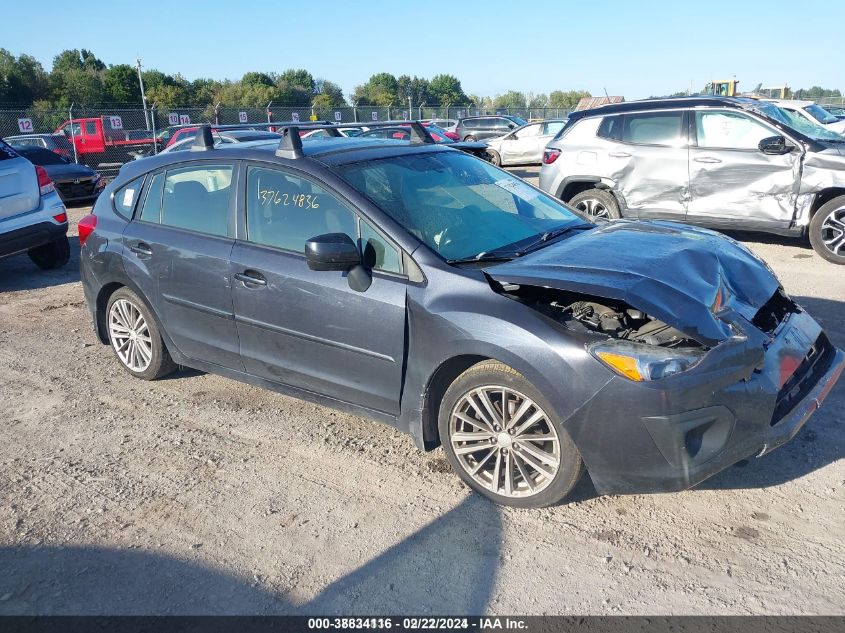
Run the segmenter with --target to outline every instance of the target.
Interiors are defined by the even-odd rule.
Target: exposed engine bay
[[[502,294],[528,305],[556,321],[566,328],[577,332],[602,334],[615,338],[651,345],[670,348],[703,347],[700,343],[673,327],[619,301],[591,297],[557,290],[507,284],[499,288]]]

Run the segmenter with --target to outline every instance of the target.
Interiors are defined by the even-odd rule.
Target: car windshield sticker
[[[495,182],[496,185],[523,200],[530,200],[539,196],[539,192],[534,189],[525,183],[515,179],[502,179]]]

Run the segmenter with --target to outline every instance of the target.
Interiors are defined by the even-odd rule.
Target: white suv
[[[52,269],[62,267],[68,262],[70,253],[67,235],[68,226],[66,209],[56,191],[52,182],[43,167],[35,166],[0,140],[0,258],[23,252],[27,252],[32,261],[42,269]]]

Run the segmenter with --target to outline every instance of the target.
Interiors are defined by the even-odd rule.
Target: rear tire
[[[468,135],[462,140],[465,142],[475,142],[477,141],[476,137],[472,136],[473,135]]]
[[[813,216],[809,226],[809,240],[814,250],[824,259],[835,264],[845,265],[845,196],[840,196],[827,202],[818,209]]]
[[[60,268],[68,263],[70,256],[70,250],[68,238],[64,235],[51,242],[38,247],[33,248],[28,251],[29,258],[40,268],[44,270],[50,270]]]
[[[622,217],[615,197],[611,192],[603,189],[594,188],[582,192],[576,195],[569,200],[567,204],[572,207],[590,216],[608,219],[617,219]]]
[[[172,360],[162,338],[154,317],[140,298],[130,288],[122,287],[115,291],[109,299],[106,314],[106,325],[110,344],[122,368],[133,376],[145,380],[153,380],[173,372],[177,366]]]
[[[472,489],[499,504],[527,508],[543,507],[557,503],[571,491],[584,473],[584,465],[579,452],[547,401],[533,385],[514,369],[497,361],[484,361],[471,367],[458,377],[445,393],[439,409],[439,434],[448,460],[459,477]]]

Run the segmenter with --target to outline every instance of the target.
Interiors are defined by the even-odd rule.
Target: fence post
[[[71,137],[74,153],[74,162],[77,163],[79,162],[78,158],[77,149],[75,141],[74,127],[73,118],[73,109],[75,104],[73,102],[69,109],[70,121]]]
[[[152,132],[153,144],[153,154],[157,156],[157,150],[158,144],[156,131],[155,110],[155,105],[154,103],[150,110],[150,115]]]

